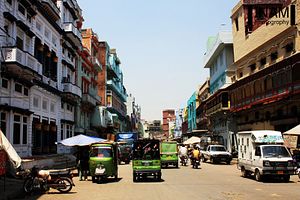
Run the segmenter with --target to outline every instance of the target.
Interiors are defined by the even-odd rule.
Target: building
[[[195,91],[189,99],[187,103],[188,119],[188,133],[191,133],[192,131],[197,129],[196,122],[196,104],[197,98],[196,93]]]
[[[163,119],[162,130],[164,135],[168,138],[169,136],[169,122],[175,121],[175,110],[171,109],[166,109],[168,110],[163,110],[162,115],[163,113]]]
[[[182,131],[183,115],[184,109],[178,109],[176,110],[175,111],[175,117],[176,115],[175,122],[174,136],[175,140],[177,138],[181,138],[182,136]]]
[[[149,137],[151,138],[158,139],[162,140],[167,138],[162,129],[161,120],[154,120],[146,123],[148,123],[148,128],[147,132],[149,133]]]
[[[226,88],[231,84],[231,75],[235,72],[231,69],[232,67],[234,57],[233,52],[233,44],[232,33],[228,31],[222,31],[217,34],[217,36],[209,38],[206,52],[204,58],[204,68],[208,68],[210,71],[210,77],[209,84],[210,96],[205,100],[206,104],[206,114],[208,118],[209,124],[208,128],[211,134],[223,136],[224,140],[224,144],[230,151],[231,145],[231,136],[228,124],[229,122],[229,112],[230,104],[228,96],[228,92]]]
[[[130,126],[130,122],[127,117],[126,105],[127,97],[127,92],[125,87],[123,83],[123,74],[120,65],[121,63],[118,57],[115,49],[110,49],[109,45],[105,42],[99,42],[100,48],[100,62],[103,68],[102,72],[98,73],[98,94],[103,100],[101,105],[106,107],[108,111],[112,114],[113,122],[113,128],[112,132],[116,133],[117,132],[128,132],[128,126]],[[103,137],[106,137],[106,133],[103,131]]]
[[[127,117],[129,118],[128,120],[130,123],[130,127],[127,128],[128,130],[136,132],[139,132],[139,129],[141,125],[141,108],[137,103],[136,105],[135,97],[132,96],[132,94],[129,94],[127,98],[126,106],[127,108]]]
[[[300,9],[299,0],[292,4],[290,0],[282,1],[261,1],[258,3],[247,1],[241,1],[232,9],[232,25],[234,49],[234,63],[235,73],[232,77],[233,84],[229,88],[231,102],[230,111],[233,119],[237,122],[236,131],[248,130],[269,129],[284,132],[300,123],[300,99],[299,92],[300,68],[299,61],[300,57],[299,28],[295,25],[299,23],[300,16],[294,14]],[[283,23],[276,23],[279,21]]]
[[[198,130],[206,130],[208,131],[209,124],[208,124],[209,122],[207,118],[206,109],[206,101],[208,98],[210,94],[210,82],[209,77],[199,88],[197,92],[196,111],[196,125]]]
[[[94,33],[92,29],[82,29],[82,40],[83,48],[81,52],[81,63],[82,67],[78,75],[79,76],[82,90],[82,98],[80,108],[78,115],[78,133],[85,134],[93,136],[99,136],[98,131],[102,128],[101,119],[97,118],[97,114],[99,114],[99,107],[97,107],[101,105],[102,98],[98,95],[98,73],[100,73],[102,69],[102,66],[99,61],[100,57],[100,48],[98,34]]]
[[[13,145],[20,156],[29,156],[39,154],[44,154],[55,153],[58,151],[55,142],[74,134],[74,108],[81,96],[81,92],[76,79],[76,70],[79,67],[77,50],[80,50],[81,37],[74,36],[80,31],[82,20],[81,11],[75,0],[67,1],[26,1],[6,0],[0,2],[0,27],[1,35],[0,39],[1,51],[1,95],[0,104],[1,128],[8,139]],[[69,76],[70,78],[68,84],[64,78]],[[70,82],[75,86],[70,89]],[[65,19],[60,17],[65,15]],[[66,70],[71,68],[74,70]]]

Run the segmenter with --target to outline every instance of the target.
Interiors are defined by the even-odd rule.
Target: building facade
[[[171,122],[175,121],[175,110],[171,109],[166,109],[168,110],[163,110],[162,115],[163,113],[163,120],[162,129],[163,133],[167,139],[168,137],[169,139],[169,131],[170,127],[169,126],[169,122]]]
[[[224,145],[230,150],[232,145],[231,142],[231,136],[228,124],[229,124],[229,111],[230,103],[228,97],[228,93],[226,89],[231,83],[231,75],[235,72],[231,69],[232,67],[234,57],[233,52],[233,44],[232,33],[228,31],[222,31],[217,34],[217,36],[213,37],[208,40],[209,44],[204,58],[204,68],[208,68],[210,71],[210,80],[209,84],[210,92],[210,96],[206,100],[207,104],[206,109],[206,113],[208,118],[209,124],[208,128],[210,132],[214,135],[221,135],[224,139]]]
[[[75,0],[71,1],[24,1],[6,0],[0,2],[0,24],[1,36],[0,40],[1,48],[1,129],[13,145],[20,156],[29,156],[39,154],[44,154],[55,153],[58,151],[55,142],[74,134],[74,107],[81,96],[81,91],[77,84],[75,77],[77,65],[76,60],[76,50],[80,48],[80,38],[75,38],[76,31],[80,31],[82,19],[81,15],[81,11]],[[69,73],[70,81],[74,86],[71,90],[63,80]],[[65,26],[66,21],[75,26],[71,30]],[[66,58],[66,49],[73,55]],[[73,101],[66,103],[65,99],[70,97]],[[66,65],[74,70],[66,70]],[[68,20],[60,16],[69,16]],[[69,97],[66,95],[68,89]],[[70,48],[63,48],[68,45]],[[72,11],[73,15],[69,15]]]
[[[300,58],[299,50],[300,50],[298,28],[295,24],[299,24],[300,16],[298,14],[300,9],[298,0],[293,3],[286,1],[272,1],[272,3],[266,1],[264,4],[252,4],[248,2],[240,1],[232,11],[232,15],[234,51],[234,61],[235,73],[232,77],[233,84],[229,88],[231,103],[230,110],[235,121],[237,122],[236,131],[266,129],[275,130],[283,132],[299,124],[300,120],[299,82],[300,78],[300,67],[298,63]],[[249,14],[255,20],[251,23],[255,28],[249,29]],[[281,24],[275,23],[279,20],[286,22]],[[263,19],[262,23],[258,23],[258,19]],[[253,10],[252,14],[248,11]]]

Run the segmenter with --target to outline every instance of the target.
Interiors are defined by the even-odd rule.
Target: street
[[[290,182],[286,183],[276,180],[265,182],[257,182],[252,178],[242,178],[235,164],[228,165],[222,164],[213,164],[209,163],[201,163],[201,169],[194,169],[190,166],[182,167],[178,169],[171,168],[162,170],[162,182],[154,182],[149,180],[133,183],[132,178],[132,172],[131,165],[119,165],[119,181],[115,182],[112,178],[109,182],[100,184],[92,183],[91,178],[87,181],[78,181],[78,177],[74,177],[75,186],[69,194],[62,194],[54,190],[50,190],[49,194],[44,194],[40,196],[31,196],[26,199],[82,199],[125,200],[145,200],[149,199],[154,200],[161,199],[166,200],[189,199],[226,199],[231,200],[254,199],[299,199],[300,193],[299,187],[300,183],[298,176],[292,176]]]

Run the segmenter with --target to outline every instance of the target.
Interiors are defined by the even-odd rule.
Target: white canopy
[[[90,145],[94,143],[97,143],[106,141],[106,140],[101,138],[89,136],[80,134],[81,135],[74,136],[63,140],[59,142],[56,142],[62,144],[66,146],[85,146]]]
[[[295,127],[289,130],[282,134],[287,135],[300,135],[300,124]]]
[[[182,143],[184,144],[189,144],[200,143],[200,138],[195,136],[193,136],[187,140]]]
[[[7,154],[9,159],[13,165],[14,168],[16,168],[20,167],[22,159],[21,161],[21,159],[17,152],[16,152],[14,148],[10,143],[1,130],[0,131],[0,150],[4,150]]]

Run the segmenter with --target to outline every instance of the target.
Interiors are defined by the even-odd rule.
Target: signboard
[[[297,148],[297,146],[298,136],[292,135],[285,135],[283,136],[284,138],[284,143],[287,147],[292,148]]]
[[[275,134],[271,134],[255,135],[253,133],[252,138],[254,142],[255,140],[255,143],[282,143],[284,142],[282,136],[280,135]]]
[[[0,176],[5,174],[6,172],[6,165],[7,159],[6,152],[4,150],[0,150]]]

